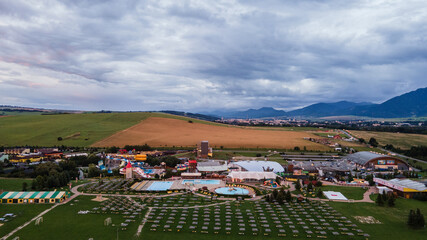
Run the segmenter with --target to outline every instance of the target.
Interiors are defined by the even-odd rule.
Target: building
[[[0,154],[0,162],[4,162],[4,161],[9,159],[9,155],[5,154]]]
[[[385,186],[391,189],[395,192],[400,196],[407,198],[411,198],[416,194],[423,194],[427,195],[427,188],[426,184],[408,179],[403,179],[405,180],[399,179],[386,180],[379,178],[374,178],[373,180],[380,186]]]
[[[126,174],[126,179],[132,179],[133,177],[133,170],[132,165],[130,161],[127,162],[129,163],[127,163],[125,171],[126,171],[125,176]]]
[[[216,173],[228,171],[228,167],[226,163],[219,161],[208,161],[206,162],[198,162],[197,165],[197,169],[199,172],[210,173],[216,172]]]
[[[195,172],[197,168],[197,161],[195,160],[188,160],[188,166],[189,172]]]
[[[242,171],[261,172],[272,172],[276,173],[285,171],[284,169],[279,163],[271,161],[238,161],[229,164],[229,168],[231,169],[235,169],[237,171]]]
[[[87,157],[88,155],[88,153],[80,153],[76,152],[78,153],[70,153],[62,155],[64,156],[64,158],[78,157],[83,156]]]
[[[242,171],[233,171],[228,174],[227,178],[229,179],[233,182],[258,182],[266,180],[275,180],[277,176],[274,172],[262,172]]]
[[[205,158],[212,157],[212,148],[209,147],[209,142],[207,141],[202,141],[200,145],[200,148],[198,148],[197,154],[199,158]]]
[[[352,154],[350,154],[343,158],[345,160],[350,161],[356,164],[360,168],[368,170],[384,171],[403,170],[412,170],[409,164],[404,161],[404,160],[386,155],[384,155],[377,153],[365,151],[361,151],[363,152],[359,152]]]
[[[15,155],[24,154],[28,154],[32,151],[28,148],[14,148],[12,149],[4,149],[4,153],[6,154]]]
[[[29,203],[59,203],[64,201],[69,195],[67,192],[63,191],[34,191],[30,192],[3,192],[0,196],[0,203],[5,204],[11,204],[16,203],[20,204]]]

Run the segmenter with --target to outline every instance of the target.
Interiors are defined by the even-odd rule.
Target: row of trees
[[[73,161],[78,166],[83,166],[85,167],[90,165],[91,164],[97,164],[99,160],[101,160],[102,159],[98,156],[94,154],[91,154],[87,156],[77,156],[69,158],[69,161]]]
[[[382,193],[384,194],[379,194],[376,199],[375,203],[379,206],[384,206],[386,204],[390,207],[394,207],[395,205],[395,196],[392,194]]]
[[[148,155],[147,158],[148,159],[144,162],[152,166],[156,166],[161,164],[163,162],[169,167],[174,167],[181,162],[179,159],[173,156],[169,156],[157,157]]]
[[[415,211],[411,209],[409,214],[407,223],[410,227],[415,228],[421,228],[425,227],[425,220],[423,214],[421,214],[420,209],[416,208],[418,209]]]
[[[306,184],[305,188],[306,186],[307,191],[312,191],[314,189],[314,185],[316,187],[321,187],[323,185],[321,181],[320,181],[312,180],[314,181],[310,181]],[[299,179],[294,183],[295,185],[296,190],[301,191],[302,187],[303,189],[304,183],[303,181],[301,185],[301,183]],[[315,184],[312,183],[315,182]]]
[[[147,144],[143,144],[145,145],[126,145],[125,144],[124,149],[128,151],[134,151],[132,150],[139,151],[152,151],[152,148]]]
[[[403,150],[399,148],[395,148],[392,144],[388,144],[383,147],[386,149],[395,152],[411,157],[427,160],[427,146],[413,146],[408,150]]]
[[[266,201],[271,202],[276,201],[280,204],[282,205],[285,201],[287,202],[291,202],[292,200],[292,196],[289,190],[285,191],[282,187],[279,191],[276,188],[271,194],[267,194],[265,197]]]
[[[36,167],[34,172],[37,177],[33,180],[31,188],[34,190],[48,190],[53,188],[57,188],[65,186],[70,180],[75,178],[78,176],[78,172],[75,163],[71,161],[64,161],[57,164],[50,162],[40,164]],[[23,188],[27,188],[23,184]]]

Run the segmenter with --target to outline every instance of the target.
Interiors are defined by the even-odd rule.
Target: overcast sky
[[[98,110],[158,110],[209,111],[219,109],[247,109],[267,106],[288,110],[319,102],[334,102],[344,100],[359,102],[366,101],[379,103],[397,95],[427,86],[427,1],[392,0],[345,1],[341,0],[295,1],[182,1],[103,1],[88,0],[84,1],[0,0],[0,104],[63,109]]]

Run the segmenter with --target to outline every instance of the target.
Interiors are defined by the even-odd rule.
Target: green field
[[[192,219],[195,214],[195,209],[189,208],[161,208],[153,209],[153,220],[149,220],[143,229],[139,239],[213,239],[281,239],[284,237],[278,237],[278,232],[269,211],[274,208],[270,203],[246,201],[241,203],[237,202],[230,202],[227,210],[226,205],[222,204],[215,207],[207,207],[199,212],[200,218],[197,222],[197,232],[191,232],[188,227],[193,226]],[[91,213],[83,215],[76,213],[81,210],[90,210],[96,207],[100,207],[99,203],[91,201],[92,197],[84,196],[80,196],[70,203],[57,207],[45,215],[42,223],[38,226],[31,224],[16,233],[11,239],[18,236],[23,239],[116,239],[117,233],[119,239],[136,239],[135,234],[145,212],[140,215],[124,229],[121,226],[117,232],[117,225],[127,219],[126,215],[109,213],[98,210],[98,213]],[[298,216],[290,216],[293,222],[292,225],[299,230],[299,234],[292,235],[288,226],[284,226],[287,230],[287,236],[291,236],[294,239],[306,239],[306,234],[301,225],[297,223]],[[226,222],[226,210],[235,213],[240,210],[245,216],[248,210],[251,213],[244,218],[239,218],[237,213],[231,217],[233,227],[228,233],[224,226]],[[250,216],[256,219],[254,223],[258,226],[259,232],[255,237],[252,233],[251,228],[245,228],[245,230],[240,230],[237,226],[238,221],[244,223],[248,226]],[[171,227],[169,231],[160,227],[153,232],[152,225],[157,217],[164,215],[158,225],[170,224]],[[311,204],[305,205],[306,209],[295,203],[291,206],[299,209],[294,212],[301,214],[311,208]],[[223,226],[220,230],[214,231],[214,216],[220,217]],[[187,215],[182,231],[177,231],[179,223],[177,219],[182,217],[185,210]],[[206,209],[211,215],[209,226],[206,230],[202,230],[206,222],[206,218],[201,219],[206,213]],[[271,228],[272,232],[265,232],[261,226],[261,218],[267,219],[263,221],[270,226],[264,228]],[[112,217],[112,222],[116,226],[104,226],[104,220],[108,217]],[[338,236],[333,239],[363,239],[361,236],[355,236],[351,238],[344,236]],[[331,234],[325,232],[324,236],[331,238]],[[337,229],[336,223],[331,222],[331,226]],[[314,203],[313,207],[318,209],[319,203]],[[261,211],[260,216],[255,212],[257,208]],[[175,216],[172,220],[173,223],[167,223],[171,220],[170,216]],[[322,203],[322,207],[327,207],[327,204]],[[305,216],[300,216],[305,219],[303,221],[307,222]],[[323,216],[323,212],[318,214]],[[273,213],[279,213],[274,210]],[[286,210],[288,207],[283,206]]]
[[[366,190],[359,187],[353,187],[335,186],[322,186],[322,191],[333,191],[340,192],[348,199],[359,200],[363,199],[363,195],[366,191]]]
[[[0,217],[3,217],[7,213],[12,213],[17,215],[9,221],[4,223],[4,225],[0,227],[0,237],[1,237],[10,232],[27,221],[31,219],[40,213],[48,208],[52,207],[52,204],[41,204],[37,205],[31,204],[0,204]]]
[[[333,207],[344,215],[352,220],[363,230],[371,235],[371,239],[382,239],[386,240],[399,239],[413,239],[419,240],[426,239],[427,233],[427,229],[416,230],[408,228],[406,224],[408,214],[410,209],[419,208],[426,218],[427,214],[427,203],[409,199],[397,198],[395,207],[381,207],[377,206],[373,203],[351,203],[329,202],[329,205]],[[366,224],[358,223],[354,218],[354,216],[372,216],[382,224]]]
[[[28,115],[4,117],[0,118],[0,146],[22,146],[26,145],[35,146],[52,146],[56,145],[79,146],[88,146],[117,132],[130,127],[149,117],[160,117],[189,120],[190,118],[160,113],[135,112],[131,113],[95,113],[73,114],[43,115]],[[193,119],[191,119],[194,122],[199,122],[207,124],[220,125],[216,123]],[[58,137],[62,137],[63,141],[58,141]]]
[[[37,239],[87,239],[91,238],[96,239],[116,239],[117,234],[119,235],[119,239],[132,239],[141,220],[139,217],[129,224],[126,231],[122,230],[122,227],[117,226],[120,223],[124,221],[123,216],[114,214],[88,214],[82,215],[78,214],[78,211],[83,210],[90,210],[95,207],[99,207],[99,202],[91,201],[94,197],[92,196],[79,196],[79,197],[64,205],[59,206],[43,216],[43,222],[38,226],[31,224],[16,233],[11,239],[17,236],[19,236],[21,240],[28,239],[36,240]],[[104,220],[108,217],[112,217],[112,222],[115,226],[104,226]],[[27,205],[31,207],[35,205]]]
[[[408,149],[414,146],[421,146],[427,144],[427,135],[420,134],[398,133],[384,132],[362,131],[357,131],[353,130],[349,131],[352,135],[360,138],[364,138],[367,142],[372,137],[376,139],[379,144],[383,146],[387,144],[391,144],[395,147],[403,149]]]
[[[199,230],[205,225],[203,217],[206,211],[201,207],[199,211],[200,217],[198,223],[197,231],[193,233],[187,229],[192,223],[194,215],[194,209],[188,208],[179,208],[183,204],[193,205],[191,201],[186,201],[187,196],[183,195],[148,202],[135,199],[141,204],[146,202],[150,206],[158,206],[157,210],[153,211],[155,219],[159,216],[166,215],[158,224],[162,227],[173,213],[177,213],[175,219],[182,217],[185,209],[188,216],[182,232],[177,230],[178,220],[172,220],[170,232],[159,227],[153,232],[152,227],[153,221],[149,220],[143,229],[141,235],[138,239],[174,239],[178,240],[193,239],[204,239],[208,240],[221,239],[281,239],[285,238],[298,239],[306,239],[306,235],[297,218],[302,216],[302,221],[308,223],[307,219],[301,211],[309,211],[311,207],[306,205],[298,211],[294,209],[299,206],[293,204],[294,210],[285,210],[298,230],[300,234],[292,235],[285,223],[287,237],[278,237],[273,217],[269,204],[260,204],[256,201],[232,202],[228,204],[230,211],[236,213],[238,208],[245,216],[248,211],[252,214],[240,219],[248,226],[249,222],[249,216],[255,216],[257,226],[261,225],[262,215],[257,215],[264,212],[266,219],[265,223],[271,225],[272,231],[264,236],[264,231],[261,227],[259,234],[255,236],[251,233],[251,228],[247,227],[243,234],[239,233],[236,223],[239,219],[237,214],[232,214],[233,227],[228,235],[223,227],[216,234],[211,223],[205,233]],[[43,216],[43,222],[38,226],[32,223],[15,234],[10,239],[18,236],[23,239],[116,239],[118,233],[118,239],[136,239],[135,234],[139,225],[145,214],[145,209],[126,227],[116,227],[128,218],[122,214],[115,214],[101,210],[97,213],[77,214],[79,210],[91,210],[95,207],[100,207],[100,203],[91,201],[95,196],[80,196],[66,204],[59,206]],[[391,240],[396,239],[425,239],[427,229],[417,230],[409,229],[406,225],[406,218],[410,209],[420,208],[422,213],[427,214],[427,203],[418,201],[399,198],[396,202],[396,207],[379,207],[372,203],[353,203],[327,202],[324,207],[330,206],[346,217],[359,228],[370,235],[369,239]],[[0,215],[7,213],[16,213],[17,217],[0,228],[0,236],[4,235],[45,209],[53,205],[34,205],[15,204],[11,205],[0,205]],[[211,213],[209,220],[213,222],[217,214],[221,219],[221,224],[225,225],[226,205],[221,204],[216,207],[206,207]],[[370,224],[358,222],[353,216],[372,216],[382,224]],[[326,237],[330,239],[366,239],[360,236],[332,236],[328,233]],[[104,226],[104,220],[111,216],[114,226]],[[163,213],[163,208],[155,203],[162,204],[167,203],[167,206],[178,206],[178,208],[170,207]],[[192,198],[199,202],[200,197],[193,196]],[[335,223],[330,222],[335,229],[339,228]],[[319,233],[310,236],[316,240]],[[329,189],[343,192],[342,187],[338,189]],[[349,227],[354,232],[354,227]],[[170,203],[168,199],[174,199]],[[256,209],[262,209],[259,213]],[[300,216],[294,216],[297,212]],[[212,203],[205,202],[203,205]]]
[[[26,181],[28,185],[27,190],[31,189],[32,179],[11,178],[0,178],[0,190],[7,191],[22,191],[22,184]]]
[[[0,110],[0,116],[13,116],[30,115],[40,115],[44,112],[34,111],[14,111]]]

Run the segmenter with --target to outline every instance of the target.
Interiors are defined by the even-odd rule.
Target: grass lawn
[[[427,233],[427,229],[415,230],[408,228],[406,224],[408,214],[410,209],[419,208],[426,218],[427,214],[427,203],[415,200],[400,198],[396,200],[396,207],[381,207],[377,206],[373,203],[352,203],[354,204],[335,202],[329,202],[330,207],[331,206],[353,221],[363,230],[371,235],[371,239],[385,240],[402,239],[418,239],[416,240],[426,239]],[[377,220],[378,220],[383,224],[364,224],[360,223],[354,219],[354,216],[372,216]]]
[[[341,192],[346,198],[355,200],[359,200],[363,199],[363,194],[367,191],[359,187],[352,187],[334,186],[322,186],[322,191],[332,191]]]
[[[203,239],[210,240],[223,239],[227,240],[260,239],[281,239],[285,238],[298,239],[307,239],[303,226],[307,226],[316,232],[310,235],[315,239],[319,234],[314,226],[309,222],[308,218],[318,219],[316,215],[322,215],[330,225],[339,232],[343,232],[338,225],[330,220],[322,213],[330,213],[334,216],[333,209],[338,210],[337,217],[340,213],[345,216],[359,228],[370,235],[369,239],[425,239],[427,230],[413,230],[406,227],[406,217],[411,209],[421,208],[422,213],[427,214],[427,204],[416,200],[398,199],[394,208],[384,207],[379,207],[372,203],[346,203],[334,202],[322,203],[324,208],[316,208],[318,213],[307,218],[303,212],[311,212],[311,206],[294,204],[276,207],[263,201],[257,201],[231,202],[226,205],[222,204],[214,207],[199,208],[198,212],[193,208],[154,208],[151,220],[148,220],[142,231],[140,239],[157,239],[161,240],[172,239],[180,240],[191,239]],[[56,208],[44,216],[44,221],[38,226],[32,224],[17,232],[11,239],[18,236],[22,239],[116,239],[117,227],[103,225],[104,221],[107,217],[112,217],[112,224],[119,224],[125,220],[124,215],[109,213],[95,213],[83,215],[76,214],[81,210],[90,210],[101,205],[100,203],[92,201],[93,196],[79,196],[76,200]],[[141,215],[137,217],[135,222],[130,222],[126,230],[118,229],[119,239],[136,239],[135,234],[145,212],[143,211]],[[0,204],[0,213],[11,212],[18,213],[8,208],[11,206],[20,211],[52,206],[51,205],[8,205],[4,209]],[[272,216],[280,217],[284,212],[289,220],[280,221],[286,231],[286,236],[278,237],[278,230]],[[353,216],[372,216],[382,224],[373,224],[359,223]],[[366,239],[360,236],[333,236],[323,227],[328,239]],[[214,230],[216,218],[220,218],[222,227],[218,231]],[[259,230],[258,235],[253,235],[250,225],[255,224]],[[173,200],[171,204],[176,204],[184,196],[167,198]],[[163,216],[157,224],[156,231],[152,230],[154,222],[159,216]],[[194,225],[191,221],[196,221],[197,230],[193,232],[187,228]],[[300,232],[294,236],[289,225],[293,225]],[[231,223],[231,230],[228,234],[224,226],[227,222]],[[246,226],[244,231],[239,230],[239,223],[244,223]],[[12,229],[4,231],[6,225],[0,228],[0,233],[5,234]],[[170,224],[170,230],[166,230],[163,225]],[[184,215],[184,224],[178,223]],[[178,225],[183,225],[182,231],[178,231]],[[206,219],[210,220],[211,224],[205,225]],[[272,232],[265,232],[266,228],[271,228]],[[343,225],[353,231],[354,227]],[[203,226],[208,226],[205,231],[201,230]],[[192,220],[198,213],[198,220]],[[261,227],[266,223],[271,227]],[[226,221],[228,215],[231,221]],[[227,214],[226,210],[234,214]],[[329,210],[328,205],[334,208]],[[19,219],[16,218],[8,224]],[[281,214],[280,209],[285,209]],[[250,218],[255,221],[252,224]],[[300,222],[306,222],[301,226]]]
[[[49,208],[53,205],[51,204],[0,204],[0,217],[3,217],[7,213],[12,213],[18,216],[13,218],[9,221],[4,223],[4,225],[0,227],[0,237],[1,237],[10,232],[27,221],[31,219],[41,212],[48,208]]]
[[[404,149],[408,149],[413,146],[417,146],[426,145],[427,141],[427,135],[419,134],[398,133],[384,132],[362,131],[353,131],[352,129],[351,134],[359,138],[364,138],[367,142],[372,137],[376,139],[380,145],[392,144],[394,147],[398,147]]]
[[[59,206],[43,216],[43,222],[38,226],[31,224],[16,233],[11,239],[17,236],[19,236],[21,240],[28,239],[36,240],[37,239],[68,239],[72,240],[77,239],[87,239],[91,238],[96,239],[116,239],[117,231],[118,230],[119,239],[132,239],[137,230],[137,228],[141,221],[141,217],[137,217],[135,222],[131,222],[127,227],[127,230],[123,230],[118,225],[125,220],[123,215],[117,214],[99,213],[101,214],[84,214],[86,215],[76,214],[81,210],[91,210],[92,208],[101,206],[99,202],[91,201],[94,197],[92,196],[79,196],[70,203]],[[113,218],[111,223],[117,226],[104,226],[104,220],[109,217]]]
[[[25,181],[28,185],[27,190],[31,190],[32,179],[13,178],[0,178],[0,190],[7,191],[22,191],[22,185]]]

